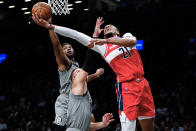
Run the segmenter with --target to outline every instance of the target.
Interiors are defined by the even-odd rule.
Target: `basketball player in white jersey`
[[[81,115],[81,112],[86,109],[86,112],[90,115],[86,115],[90,117],[91,117],[91,113],[90,102],[88,102],[88,100],[92,101],[91,100],[89,93],[87,93],[87,87],[85,86],[80,87],[81,83],[86,83],[86,80],[89,81],[94,79],[97,78],[105,72],[102,68],[98,69],[97,69],[96,73],[93,74],[86,77],[86,72],[78,68],[79,64],[74,60],[74,51],[71,45],[65,42],[62,46],[60,43],[58,37],[54,31],[53,30],[49,30],[50,39],[51,39],[53,46],[57,64],[58,64],[58,68],[60,83],[61,88],[59,90],[60,94],[57,98],[55,104],[55,122],[54,120],[55,131],[65,131],[66,127],[70,127],[69,131],[73,129],[73,127],[77,127],[81,129],[85,129],[85,130],[89,128],[88,122],[84,120],[90,121],[90,118],[83,120],[85,119],[79,119],[79,117],[83,117],[85,116],[84,113]],[[93,122],[89,125],[91,130],[95,130],[103,128],[107,126],[113,121],[112,117],[113,117],[111,113],[106,113],[103,117],[102,122]],[[80,107],[77,107],[77,109],[81,109],[80,112],[73,112],[74,109],[77,102],[82,102],[82,104],[84,108]],[[77,100],[82,90],[84,90],[85,94],[86,94],[84,99],[84,95],[81,96],[81,100]],[[73,120],[75,115],[79,121],[80,124],[77,124],[77,121],[72,121],[72,118]],[[73,81],[76,81],[74,85],[72,89],[72,85]],[[73,93],[69,94],[71,89]],[[75,76],[80,75],[80,78]],[[83,98],[85,102],[81,101]]]

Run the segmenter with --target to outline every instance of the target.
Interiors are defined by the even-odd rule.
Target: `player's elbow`
[[[130,33],[126,33],[121,37],[127,39],[128,41],[126,46],[130,46],[128,47],[132,46],[135,46],[137,42],[137,40],[135,36],[134,36]]]
[[[136,38],[134,39],[128,39],[126,46],[130,47],[135,46],[137,42]]]
[[[90,127],[89,131],[96,131],[95,124],[96,126],[95,122],[92,122],[91,120]]]
[[[131,46],[135,46],[137,42],[137,40],[135,36],[132,40],[131,38]]]

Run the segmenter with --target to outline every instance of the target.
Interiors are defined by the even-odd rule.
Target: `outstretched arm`
[[[32,16],[32,18],[36,24],[37,24],[47,29],[55,30],[53,31],[55,32],[66,37],[68,37],[78,41],[80,43],[86,46],[89,46],[87,45],[91,42],[90,41],[92,38],[87,35],[84,34],[78,31],[65,27],[55,25],[51,24],[47,21],[44,20],[40,18],[38,18],[38,17],[36,14]],[[102,50],[101,48],[100,50],[101,46],[97,46],[96,48],[92,48],[92,50],[93,50],[101,54],[102,54],[102,53],[101,49]]]
[[[100,69],[97,69],[96,73],[89,75],[88,74],[87,81],[88,82],[94,79],[99,77],[100,76],[104,73],[104,69],[102,68],[98,68]]]
[[[52,42],[54,49],[54,51],[56,58],[57,63],[59,67],[60,72],[61,71],[63,71],[69,67],[71,63],[69,59],[68,60],[67,56],[64,55],[63,50],[63,49],[60,43],[57,35],[54,31],[54,27],[50,25],[52,24],[50,24],[51,22],[51,17],[48,21],[42,20],[44,19],[39,19],[37,15],[34,16],[34,14],[32,17],[34,21],[34,22],[43,27],[49,29],[49,32],[50,38]]]
[[[101,129],[106,127],[113,121],[115,120],[111,118],[113,118],[113,117],[112,113],[107,113],[102,117],[102,121],[100,122],[91,122],[90,127],[90,131],[93,131]]]
[[[91,40],[91,37],[88,36],[82,33],[72,29],[64,27],[51,24],[47,21],[44,20],[40,18],[35,14],[35,15],[32,16],[32,17],[34,21],[34,22],[43,27],[47,29],[55,30],[53,31],[61,35],[74,39],[86,46],[88,45],[90,40]]]
[[[49,30],[50,39],[51,39],[53,45],[54,51],[54,53],[56,57],[56,61],[59,67],[58,67],[60,71],[63,71],[67,69],[67,67],[68,69],[71,63],[67,56],[63,53],[63,49],[60,43],[57,35],[54,31],[55,30]]]
[[[116,45],[128,47],[128,46],[132,47],[136,45],[137,42],[136,37],[131,37],[129,38],[123,38],[109,39],[94,39],[90,41],[90,44],[101,45],[111,43]]]

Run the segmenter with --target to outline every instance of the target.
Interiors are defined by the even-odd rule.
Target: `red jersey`
[[[137,51],[136,46],[132,47],[124,47],[110,43],[109,44],[105,44],[102,46],[97,46],[97,50],[95,47],[94,50],[100,53],[105,60],[110,66],[115,73],[117,82],[122,82],[134,79],[135,78],[142,77],[144,74],[142,61],[139,54],[138,49]],[[129,33],[126,33],[124,36],[126,35],[126,38],[132,39],[136,38]],[[110,39],[115,39],[114,37]]]
[[[108,44],[106,49],[104,57],[103,57],[108,63],[111,67],[115,73],[116,75],[117,82],[121,82],[131,80],[139,76],[143,76],[144,75],[143,66],[138,50],[134,47],[133,48],[129,47],[125,47],[117,46],[112,44]]]
[[[95,45],[92,49],[102,55],[102,56],[111,67],[115,73],[117,78],[117,83],[116,85],[118,102],[119,108],[119,112],[124,111],[129,120],[134,120],[139,116],[147,116],[151,117],[155,115],[154,112],[154,104],[153,99],[150,88],[147,81],[144,79],[143,74],[144,76],[143,65],[140,56],[136,48],[136,46],[132,47],[126,47],[115,45],[111,43],[110,44],[106,44],[99,46],[100,45]],[[82,44],[86,46],[90,43],[89,42],[92,38],[82,33],[75,30],[73,30],[69,28],[59,26],[55,26],[54,31],[64,36],[75,39],[76,40]],[[131,33],[127,33],[122,37],[125,38],[132,39],[136,39]],[[113,39],[115,38],[110,38]]]
[[[116,75],[117,82],[116,87],[117,99],[118,103],[119,113],[120,115],[122,111],[124,111],[129,120],[134,120],[140,116],[148,116],[150,117],[155,116],[154,109],[154,103],[150,88],[147,81],[143,76],[144,75],[143,64],[141,58],[137,49],[136,50],[136,45],[133,47],[125,47],[109,43],[110,44],[105,44],[101,46],[95,46],[93,49],[98,52],[99,52],[115,73]],[[125,38],[134,39],[136,39],[130,33],[126,33],[124,36]],[[110,39],[114,39],[116,38],[112,38]]]

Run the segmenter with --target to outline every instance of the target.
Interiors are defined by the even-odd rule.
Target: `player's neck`
[[[67,56],[69,59],[70,60],[74,61],[74,56],[72,54],[71,56]]]
[[[118,37],[119,36],[115,33],[109,33],[104,36],[105,39],[114,38]]]
[[[109,39],[117,38],[119,36],[116,35],[108,38]]]
[[[71,59],[71,60],[76,62],[74,58]]]

